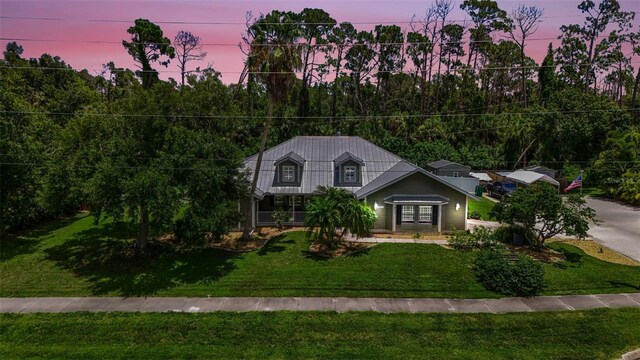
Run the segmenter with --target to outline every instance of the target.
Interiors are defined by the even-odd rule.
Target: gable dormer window
[[[346,183],[355,183],[357,179],[356,173],[357,169],[357,166],[353,165],[347,165],[349,166],[344,166],[344,177],[343,181]]]
[[[275,174],[273,182],[274,186],[300,186],[303,174],[303,171],[305,160],[294,152],[289,152],[274,162],[275,170]]]
[[[295,182],[295,165],[282,165],[282,182],[291,183]]]
[[[361,186],[362,180],[362,168],[365,164],[362,160],[349,152],[345,152],[334,160],[335,170],[335,179],[334,186],[356,187]]]

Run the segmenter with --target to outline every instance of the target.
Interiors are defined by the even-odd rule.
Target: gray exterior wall
[[[427,166],[427,170],[440,176],[454,176],[454,172],[458,172],[458,177],[468,177],[471,170],[471,168],[462,166],[454,165],[448,165],[437,169],[431,168]]]
[[[441,228],[443,232],[451,230],[454,227],[458,229],[465,229],[466,221],[466,210],[467,200],[465,195],[420,173],[416,173],[367,196],[365,201],[373,208],[376,203],[385,207],[381,209],[376,210],[377,218],[373,229],[381,229],[392,230],[393,205],[384,203],[384,199],[392,195],[424,195],[435,194],[440,195],[449,199],[449,204],[442,206]],[[432,229],[437,232],[437,226],[425,225],[424,230]],[[457,203],[460,203],[460,208],[457,212],[455,208]],[[400,225],[396,230],[402,230]],[[412,227],[413,230],[418,228]]]

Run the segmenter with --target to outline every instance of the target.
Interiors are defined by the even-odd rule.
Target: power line
[[[392,45],[400,46],[421,45],[436,45],[432,42],[381,42],[363,43],[359,42],[341,43],[337,43],[333,42],[324,44],[294,43],[256,43],[244,44],[240,42],[236,43],[208,43],[205,42],[198,44],[204,46],[231,46],[235,47],[239,46],[262,47],[291,47],[326,48],[330,46],[344,46],[348,47],[365,46]],[[15,38],[13,37],[0,37],[0,41],[40,42],[84,43],[99,44],[122,44],[123,41],[95,40],[80,40],[58,39]],[[473,43],[495,43],[494,40],[470,40],[464,41],[437,42],[437,44],[445,44],[447,45]],[[558,37],[546,37],[542,38],[528,38],[527,41],[541,41],[558,40]],[[133,44],[164,45],[164,43],[150,42],[127,42]],[[607,38],[609,35],[600,35],[595,38]]]
[[[556,64],[553,65],[517,66],[491,67],[465,67],[449,69],[450,72],[470,71],[507,70],[535,70],[543,68],[555,68],[563,66],[565,64]],[[0,66],[0,69],[33,70],[74,71],[81,71],[70,67],[58,67],[4,66]],[[223,74],[255,74],[259,75],[272,74],[298,74],[302,72],[298,71],[282,71],[278,72],[274,71],[222,71],[213,69],[214,71]],[[108,72],[125,72],[148,73],[181,73],[181,70],[133,70],[121,68],[117,69],[109,69]],[[392,74],[407,74],[408,72],[421,71],[421,69],[410,68],[405,71],[399,70],[377,70],[368,74],[372,76],[385,73]],[[201,73],[207,71],[207,69],[201,70],[192,70],[187,72],[196,73]],[[581,67],[589,66],[589,64],[572,64],[572,66]],[[640,64],[640,62],[630,62],[630,64]]]
[[[626,109],[608,109],[574,110],[541,111],[533,112],[505,112],[497,114],[487,113],[466,113],[444,114],[439,113],[417,114],[383,115],[354,115],[334,116],[333,119],[362,119],[369,120],[383,118],[389,119],[396,118],[400,119],[405,118],[436,117],[486,116],[523,115],[567,114],[602,112],[614,112],[639,111],[640,108],[628,108]],[[64,112],[47,112],[25,111],[0,110],[0,113],[13,114],[63,115],[96,116],[139,117],[137,118],[150,117],[191,118],[226,119],[252,119],[257,116],[241,115],[190,115],[168,114],[120,114],[114,113]],[[325,116],[286,116],[285,119],[328,119],[331,117],[327,115]],[[309,124],[307,123],[301,125]]]
[[[88,22],[111,23],[125,23],[132,24],[136,20],[110,19],[91,19],[69,18],[41,17],[11,16],[0,16],[0,19],[23,20],[39,21]],[[247,25],[247,21],[240,22],[224,21],[188,21],[166,20],[158,20],[152,22],[158,24],[202,25]],[[397,21],[367,21],[345,22],[354,25],[361,25],[410,24],[419,23],[421,19],[406,21],[408,20]],[[338,25],[343,22],[288,22],[284,23],[278,22],[259,22],[260,25],[324,25]],[[540,19],[565,18],[584,18],[584,15],[567,15],[563,16],[544,16]],[[461,23],[471,22],[471,19],[447,19],[446,22],[463,22]]]

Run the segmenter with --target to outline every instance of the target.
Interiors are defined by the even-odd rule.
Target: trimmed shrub
[[[491,250],[486,250],[478,253],[475,262],[475,269],[478,280],[483,284],[486,289],[508,296],[534,296],[540,293],[545,286],[544,277],[544,271],[540,263],[524,255],[520,254],[515,261],[511,262],[502,252]]]
[[[282,209],[278,209],[273,212],[272,217],[273,217],[274,225],[281,231],[284,227],[285,223],[293,221],[293,219],[289,213],[288,213]]]
[[[481,220],[482,218],[482,214],[477,210],[473,210],[468,214],[468,218],[470,219]]]
[[[496,241],[493,230],[482,226],[474,228],[473,232],[469,232],[462,230],[455,230],[450,236],[448,242],[451,247],[457,250],[469,251],[487,249],[504,249],[505,247],[501,242]]]

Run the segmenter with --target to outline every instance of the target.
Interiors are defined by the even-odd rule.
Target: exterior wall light
[[[374,204],[374,208],[375,210],[384,209],[384,206],[382,205],[378,205],[376,201]]]
[[[459,211],[460,207],[460,204],[458,203],[456,203],[456,208],[455,206],[456,211]]]

